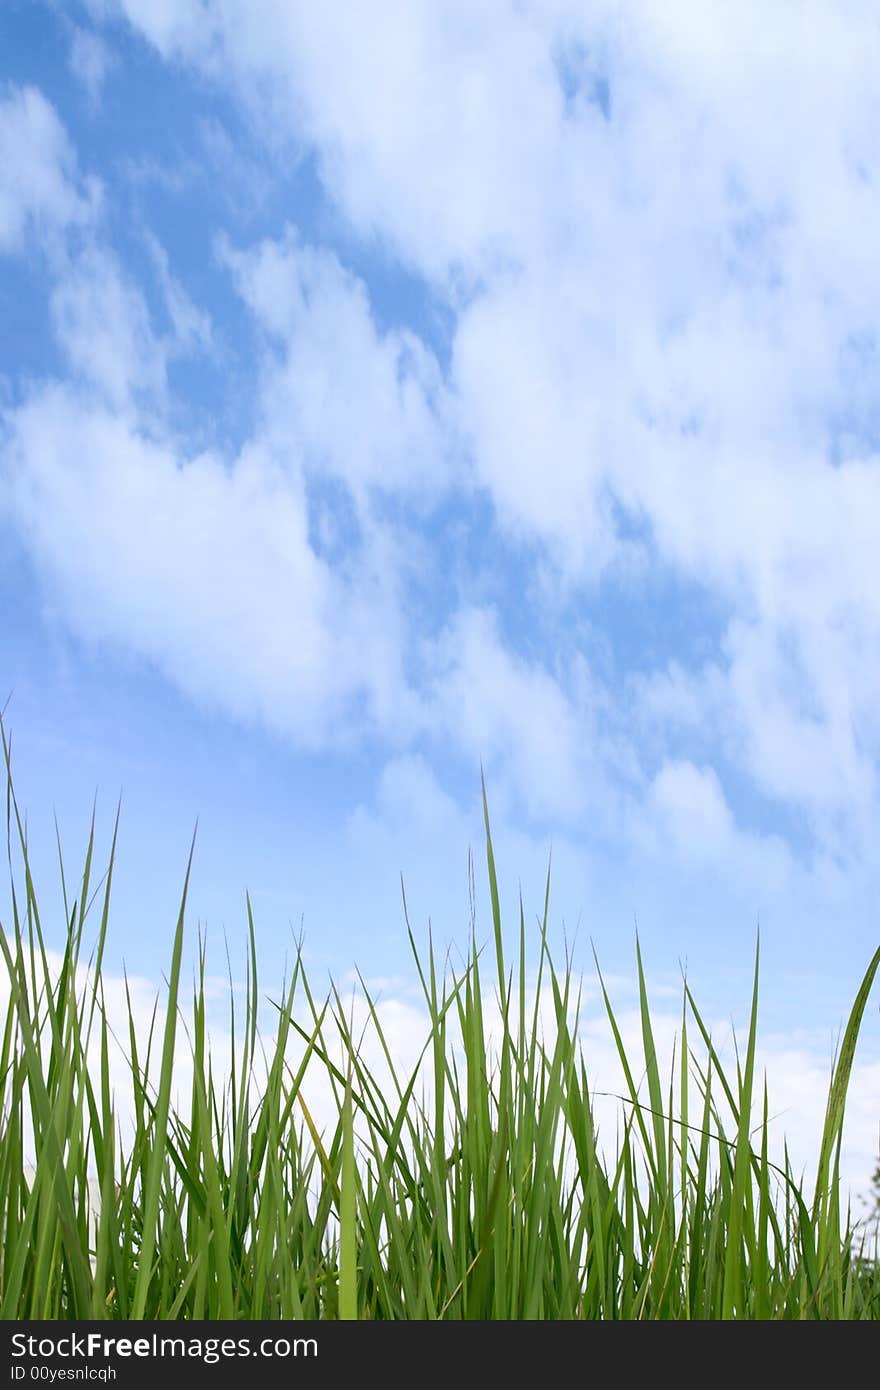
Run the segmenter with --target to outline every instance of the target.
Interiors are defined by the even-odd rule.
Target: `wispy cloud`
[[[0,253],[20,253],[33,244],[42,245],[68,226],[86,224],[93,215],[99,189],[97,183],[84,181],[79,173],[75,152],[64,128],[52,106],[35,87],[8,87],[0,90]]]
[[[96,33],[74,25],[71,34],[69,61],[71,71],[82,85],[93,108],[99,107],[105,82],[114,64],[114,56],[110,45]]]
[[[72,375],[94,385],[112,406],[123,410],[135,392],[145,392],[153,399],[162,399],[167,388],[165,347],[154,332],[144,296],[125,274],[114,255],[101,247],[94,246],[58,268],[56,284],[51,296],[51,310],[57,340],[67,358]]]

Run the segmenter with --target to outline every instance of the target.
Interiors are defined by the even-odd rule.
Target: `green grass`
[[[641,958],[636,960],[642,1038],[637,1057],[628,1053],[604,983],[602,993],[626,1086],[616,1142],[600,1144],[587,1065],[578,1040],[579,982],[570,969],[557,970],[548,947],[549,873],[542,922],[531,950],[521,909],[517,958],[511,968],[503,948],[496,872],[487,813],[486,846],[494,935],[482,953],[475,940],[460,971],[440,970],[432,948],[421,954],[409,934],[429,1020],[423,1055],[408,1074],[398,1070],[376,1006],[365,991],[374,1067],[339,993],[314,994],[299,956],[275,1004],[275,1026],[261,1037],[254,925],[248,903],[250,945],[243,1005],[230,984],[229,1061],[219,1068],[211,1047],[204,947],[188,999],[182,983],[186,887],[180,904],[164,1003],[145,1034],[126,983],[127,1037],[112,1032],[103,970],[116,838],[100,885],[93,887],[94,820],[83,871],[72,896],[61,865],[66,920],[60,967],[47,946],[3,733],[13,914],[0,935],[9,995],[0,1044],[0,1315],[4,1318],[279,1318],[484,1319],[877,1318],[880,1313],[880,1265],[839,1201],[839,1166],[846,1093],[861,1019],[880,959],[876,953],[860,986],[833,1072],[813,1191],[771,1161],[766,1089],[756,1075],[757,968],[747,1037],[729,1076],[687,985],[676,1057],[669,1075],[661,1073]],[[307,1104],[318,1077],[333,1098],[332,1121],[321,1129]],[[174,1070],[183,1055],[192,1082],[181,1100]],[[125,1053],[124,1086],[110,1084],[121,1045]],[[538,1001],[550,994],[553,1023],[543,1023]]]

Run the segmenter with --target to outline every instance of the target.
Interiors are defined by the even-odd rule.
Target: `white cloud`
[[[501,779],[510,780],[514,792],[534,814],[572,817],[595,797],[598,773],[588,753],[579,714],[587,721],[592,711],[578,712],[561,684],[538,663],[530,663],[513,655],[501,637],[494,613],[481,609],[460,610],[435,644],[425,644],[430,673],[425,711],[427,733],[451,737],[473,760],[484,759],[487,771],[497,769]]]
[[[679,862],[689,867],[710,868],[728,871],[739,878],[776,889],[784,885],[793,865],[784,843],[778,836],[749,834],[738,829],[715,770],[710,767],[697,767],[689,761],[669,761],[664,763],[652,781],[644,802],[633,808],[633,838],[655,856],[664,858],[671,852]]]
[[[90,219],[97,196],[96,184],[84,184],[78,172],[76,158],[65,131],[50,103],[34,87],[8,87],[0,95],[0,253],[19,253],[33,243],[42,244],[68,225],[85,223]]]
[[[109,45],[96,33],[78,27],[73,25],[69,58],[70,68],[74,75],[82,84],[93,107],[98,106],[105,81],[114,63],[114,55]]]
[[[595,387],[608,379],[609,333],[588,304],[574,305],[593,293],[575,274],[554,275],[516,278],[479,299],[461,318],[455,339],[453,371],[463,426],[473,451],[476,483],[488,489],[505,530],[517,538],[543,538],[561,569],[594,576],[607,567],[617,547],[602,481],[607,471],[608,404]]]
[[[179,457],[172,442],[152,436],[62,386],[41,389],[7,418],[1,505],[13,517],[39,563],[52,596],[75,631],[92,640],[109,640],[135,648],[196,699],[242,717],[259,719],[304,746],[346,738],[353,727],[380,725],[402,708],[396,622],[377,580],[358,570],[348,582],[333,574],[309,546],[304,489],[295,466],[279,467],[267,449],[253,443],[231,464],[213,456]]]
[[[382,770],[377,793],[377,811],[391,832],[416,829],[420,836],[430,840],[452,829],[459,833],[465,826],[457,802],[442,789],[430,765],[424,757],[408,754],[390,760]],[[355,825],[365,826],[368,820],[363,807],[354,816]]]
[[[451,265],[477,260],[488,265],[515,252],[540,217],[532,190],[541,187],[550,198],[555,169],[543,160],[562,107],[553,69],[530,14],[511,4],[490,12],[460,3],[440,7],[422,0],[385,6],[380,20],[365,6],[291,7],[273,0],[246,8],[220,4],[153,5],[142,0],[124,0],[109,8],[125,14],[164,54],[202,62],[216,77],[232,79],[265,135],[274,140],[316,144],[325,178],[361,232],[391,233],[402,254],[443,277]]]
[[[141,293],[122,270],[114,255],[94,245],[61,267],[50,299],[54,331],[74,373],[95,386],[116,409],[128,406],[134,393],[143,392],[161,400],[166,392],[166,351],[153,329],[148,308]]]
[[[311,473],[339,478],[362,507],[370,486],[387,492],[430,493],[444,484],[447,458],[441,426],[444,394],[438,364],[419,339],[411,332],[392,330],[381,333],[373,320],[368,292],[362,281],[344,269],[334,254],[304,245],[292,228],[283,237],[242,253],[223,246],[220,254],[233,271],[240,292],[279,352],[270,352],[263,373],[263,410],[266,427],[277,444],[295,452]]]
[[[180,354],[203,352],[211,353],[214,349],[214,335],[210,315],[194,303],[179,280],[172,273],[167,251],[157,237],[148,230],[145,234],[145,240],[172,327],[172,336],[169,346],[170,351]]]
[[[166,342],[155,332],[144,296],[104,240],[99,215],[99,184],[80,175],[75,151],[51,104],[34,88],[13,88],[0,104],[0,252],[20,252],[35,244],[45,252],[52,328],[72,374],[95,387],[115,408],[127,407],[138,392],[152,396],[154,406],[165,398],[168,353],[205,339],[205,329],[160,260],[157,265],[173,324],[173,336]],[[162,251],[153,237],[154,256]]]
[[[127,0],[122,9],[132,22],[147,29],[150,39],[167,56],[177,48],[208,57],[213,33],[213,17],[211,7],[200,0]],[[117,14],[120,8],[116,0],[87,0],[89,8],[96,20]]]

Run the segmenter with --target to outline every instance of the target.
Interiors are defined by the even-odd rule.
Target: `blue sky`
[[[414,925],[461,946],[468,934],[467,848],[477,853],[478,925],[486,929],[479,790],[484,765],[510,926],[520,889],[533,918],[553,845],[552,930],[588,965],[590,937],[610,971],[631,974],[635,922],[658,987],[674,984],[684,958],[700,995],[722,1017],[743,1010],[757,925],[761,923],[765,1020],[785,1056],[823,1062],[878,937],[880,605],[877,326],[880,316],[879,25],[871,3],[713,6],[592,3],[309,5],[223,0],[97,0],[66,5],[8,0],[0,14],[0,685],[36,862],[53,888],[53,807],[71,860],[81,852],[94,792],[104,845],[120,793],[123,805],[111,961],[157,979],[165,962],[190,836],[199,818],[191,917],[240,946],[248,887],[270,973],[301,928],[317,969],[361,969],[405,994],[410,978],[398,876],[403,872]],[[877,1009],[864,1033],[862,1151],[880,1092]]]

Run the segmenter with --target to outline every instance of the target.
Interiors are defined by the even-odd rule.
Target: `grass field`
[[[421,1063],[409,1075],[398,1074],[377,1010],[366,1000],[384,1066],[370,1070],[339,993],[315,996],[299,958],[277,1004],[276,1027],[263,1039],[257,1027],[259,986],[253,920],[243,1009],[230,998],[228,1065],[217,1071],[210,1044],[203,950],[191,998],[181,987],[186,889],[180,906],[161,1022],[143,1034],[129,998],[127,1038],[113,1034],[102,977],[116,839],[96,888],[92,837],[75,889],[63,876],[66,925],[62,957],[49,951],[11,779],[4,731],[13,916],[0,935],[9,998],[0,1043],[0,1312],[2,1318],[241,1319],[553,1319],[878,1318],[880,1275],[876,1247],[840,1207],[838,1172],[847,1087],[860,1023],[880,959],[877,951],[858,990],[832,1076],[813,1189],[802,1190],[786,1157],[777,1167],[770,1160],[766,1090],[756,1073],[757,961],[749,1030],[729,1075],[686,984],[676,1062],[661,1075],[640,956],[637,961],[642,1037],[638,1055],[628,1055],[611,1004],[602,990],[626,1085],[620,1127],[611,1154],[598,1141],[591,1084],[578,1041],[578,982],[569,969],[556,969],[547,945],[547,900],[532,963],[524,923],[513,968],[504,957],[492,841],[486,816],[486,848],[495,937],[452,975],[412,945],[431,1025]],[[320,1130],[306,1102],[305,1078],[318,1070],[333,1097],[333,1121]],[[175,1098],[175,1063],[184,1051],[191,1079],[184,1103]],[[544,990],[552,997],[553,1028],[543,1026],[535,1003]],[[110,1081],[121,1044],[126,1056],[124,1095]]]

